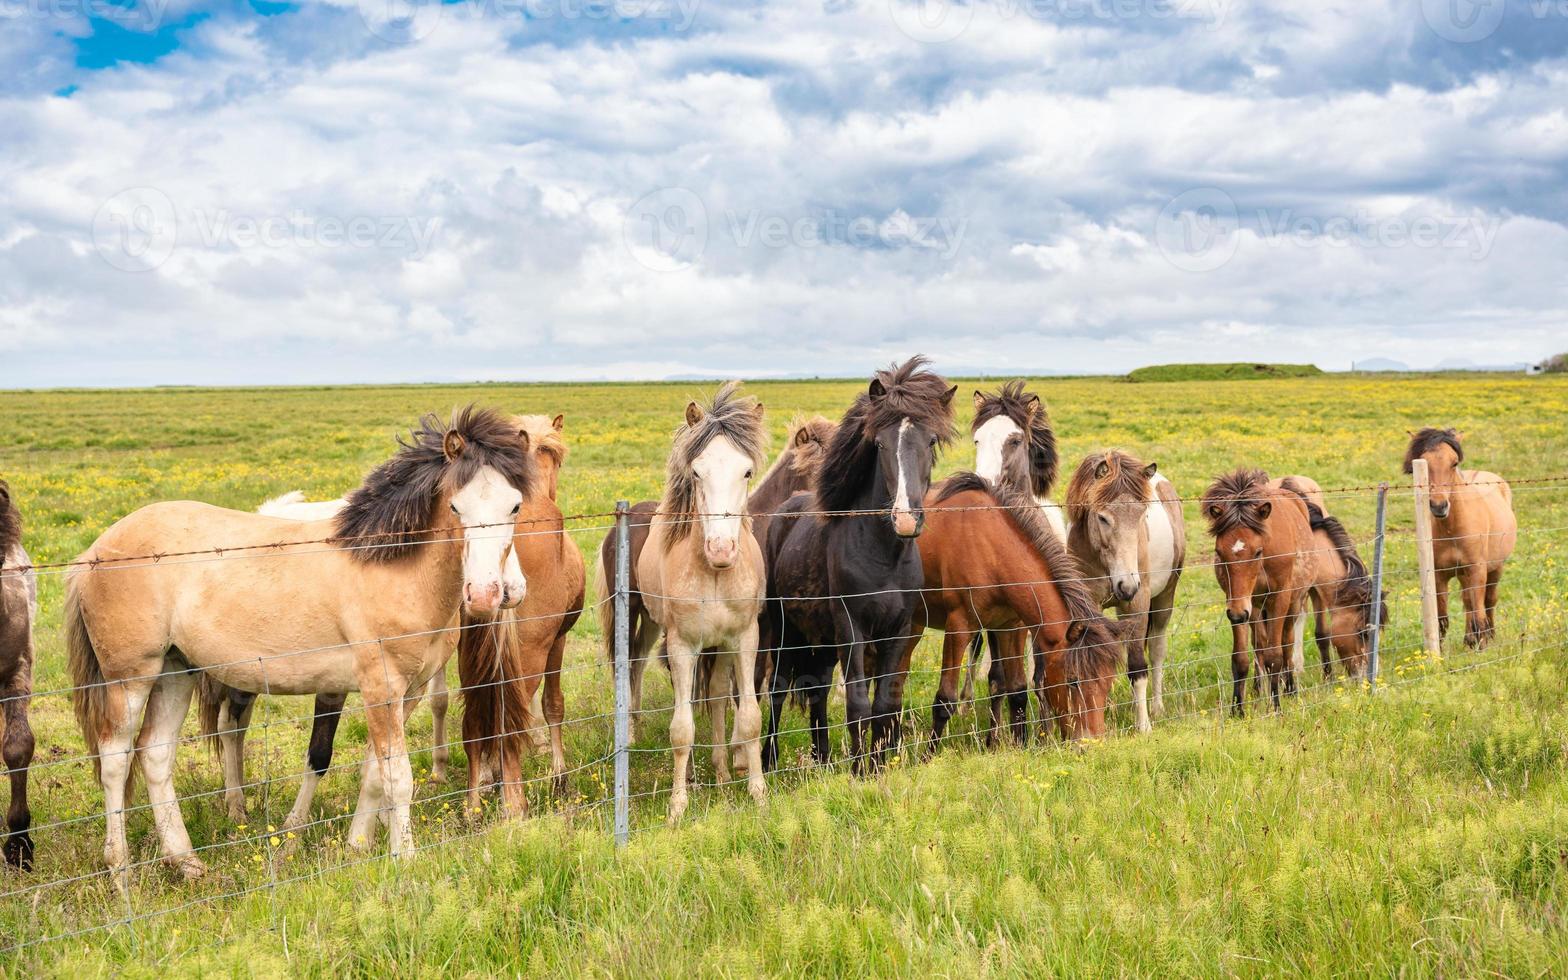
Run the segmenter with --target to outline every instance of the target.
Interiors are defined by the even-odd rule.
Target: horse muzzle
[[[1117,579],[1113,584],[1113,588],[1116,598],[1124,602],[1129,602],[1135,599],[1140,591],[1141,583],[1137,576],[1129,576],[1124,578]]]
[[[493,582],[484,585],[464,584],[463,603],[464,612],[473,617],[492,617],[504,603],[505,591],[500,582]],[[522,601],[519,595],[518,602]]]
[[[1238,610],[1227,608],[1225,614],[1228,621],[1233,625],[1237,626],[1242,625],[1248,622],[1250,618],[1250,610]]]
[[[910,510],[895,509],[891,514],[894,531],[899,537],[910,538],[918,537],[923,529],[924,517],[923,512]]]
[[[1430,501],[1429,508],[1433,516],[1440,520],[1447,518],[1451,509],[1451,501]]]
[[[733,538],[725,538],[707,537],[704,542],[704,558],[711,567],[717,570],[725,570],[730,568],[738,561],[739,550],[737,541]]]

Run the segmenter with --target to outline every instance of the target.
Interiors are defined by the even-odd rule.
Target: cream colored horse
[[[460,610],[482,616],[522,602],[526,585],[512,549],[512,521],[535,479],[533,463],[505,416],[472,407],[456,415],[449,427],[429,415],[395,456],[372,473],[333,522],[298,523],[191,502],[154,503],[119,520],[90,547],[68,579],[64,618],[76,716],[97,765],[106,805],[105,860],[121,887],[130,862],[125,830],[126,789],[133,755],[141,761],[164,860],[189,878],[203,873],[180,812],[173,779],[175,748],[199,670],[241,691],[289,694],[362,691],[369,737],[350,843],[368,847],[378,819],[387,822],[394,856],[414,853],[409,815],[414,782],[404,736],[404,703],[439,670],[450,647],[444,633]],[[191,561],[170,553],[220,551]]]
[[[663,629],[675,701],[670,729],[675,771],[667,819],[678,822],[688,806],[688,765],[695,732],[692,704],[699,657],[712,657],[706,675],[716,781],[729,781],[728,755],[723,740],[725,713],[734,691],[737,708],[731,745],[745,749],[749,792],[759,804],[766,800],[759,741],[761,716],[754,683],[759,617],[765,596],[766,570],[746,512],[750,478],[764,463],[763,407],[752,398],[739,396],[736,382],[723,385],[709,408],[689,403],[683,428],[677,433],[668,461],[666,490],[637,563],[638,584],[649,615]]]

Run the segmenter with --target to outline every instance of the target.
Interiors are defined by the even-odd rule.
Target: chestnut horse
[[[1115,605],[1119,619],[1128,622],[1127,671],[1132,691],[1138,732],[1151,732],[1150,682],[1152,673],[1152,708],[1155,715],[1164,713],[1163,686],[1168,626],[1185,557],[1185,529],[1179,500],[1171,482],[1157,472],[1157,466],[1115,449],[1087,455],[1078,467],[1067,489],[1067,508],[1070,522],[1067,547],[1087,577],[1101,607]]]
[[[1013,738],[1021,745],[1027,740],[1028,663],[1025,642],[1034,639],[1039,679],[1036,685],[1042,719],[1056,716],[1064,738],[1103,735],[1105,704],[1119,659],[1118,640],[1072,560],[1032,497],[1009,487],[995,485],[972,473],[957,473],[931,490],[924,502],[926,524],[919,546],[925,586],[916,605],[902,670],[906,670],[927,625],[944,629],[941,679],[932,709],[931,745],[939,745],[955,707],[955,692],[971,640],[984,630],[1026,641],[1006,646],[1017,654],[993,657],[990,691],[991,741],[1000,724],[1001,698],[1008,697]],[[1072,710],[1057,711],[1051,706],[1066,692],[1045,691],[1045,663],[1060,660],[1065,674],[1059,683],[1071,685],[1078,699]]]
[[[28,804],[28,774],[36,743],[28,719],[34,657],[32,625],[37,616],[37,580],[26,551],[22,548],[22,520],[7,483],[0,479],[0,755],[8,771],[11,792],[3,850],[6,864],[24,871],[32,869],[34,846],[29,832],[31,816]]]
[[[1459,579],[1466,624],[1464,643],[1472,647],[1483,647],[1494,637],[1500,578],[1517,540],[1517,523],[1512,507],[1511,486],[1497,474],[1482,470],[1463,470],[1458,467],[1465,457],[1457,430],[1428,428],[1412,433],[1402,469],[1408,475],[1416,458],[1427,460],[1429,476],[1429,506],[1433,520],[1433,550],[1440,634],[1446,636],[1448,624],[1448,595],[1451,581]]]
[[[371,473],[333,521],[298,523],[191,502],[151,504],[123,518],[96,540],[67,579],[64,621],[75,712],[105,790],[105,861],[122,888],[130,861],[125,829],[125,798],[133,753],[141,762],[164,859],[189,878],[204,873],[181,816],[173,779],[176,746],[198,672],[209,671],[228,687],[251,692],[299,694],[361,690],[369,735],[358,806],[348,837],[354,846],[369,846],[378,820],[388,825],[393,855],[408,858],[414,851],[409,813],[414,783],[404,734],[405,700],[422,690],[447,657],[449,629],[460,611],[483,617],[522,601],[527,586],[512,547],[512,523],[536,480],[534,465],[506,417],[470,406],[445,425],[428,415],[391,459]],[[156,561],[140,556],[224,549],[224,561]]]
[[[1306,501],[1298,494],[1269,484],[1268,476],[1261,470],[1243,468],[1217,479],[1203,494],[1201,506],[1215,541],[1215,574],[1227,598],[1225,613],[1233,632],[1232,676],[1235,714],[1242,716],[1244,688],[1249,669],[1248,624],[1260,672],[1267,676],[1273,706],[1279,709],[1281,693],[1295,693],[1296,685],[1284,637],[1293,636],[1313,577],[1313,543]]]

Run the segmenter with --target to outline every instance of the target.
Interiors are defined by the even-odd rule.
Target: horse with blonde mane
[[[420,691],[445,661],[449,628],[460,612],[483,617],[522,602],[527,585],[513,550],[512,523],[537,479],[533,463],[504,415],[470,406],[446,424],[428,415],[393,457],[370,474],[333,521],[299,523],[192,502],[154,503],[122,518],[97,539],[67,578],[64,621],[75,712],[105,792],[105,862],[122,888],[130,861],[125,829],[126,793],[133,756],[140,760],[165,862],[189,878],[204,872],[182,819],[173,781],[176,746],[198,672],[212,672],[225,686],[249,692],[295,694],[359,690],[364,698],[368,738],[358,807],[348,833],[351,845],[369,846],[378,820],[387,823],[393,855],[407,858],[415,851],[410,819],[413,779],[404,731],[406,699]],[[159,560],[151,555],[220,550],[224,561]]]
[[[637,563],[639,588],[648,615],[664,632],[664,653],[670,672],[675,704],[669,730],[675,766],[667,820],[678,823],[688,804],[688,765],[695,732],[693,710],[699,658],[710,659],[704,674],[713,741],[712,759],[718,783],[729,781],[728,756],[722,736],[727,707],[735,697],[736,717],[730,744],[746,753],[749,793],[759,804],[766,800],[759,745],[761,718],[755,687],[759,618],[766,589],[766,573],[746,508],[750,479],[764,462],[763,406],[733,382],[722,385],[709,406],[690,401],[668,457],[666,488]]]
[[[11,795],[7,810],[3,851],[5,863],[24,872],[32,870],[34,846],[30,833],[31,815],[28,803],[28,774],[36,744],[28,718],[28,707],[33,688],[32,676],[34,659],[33,624],[37,616],[37,580],[29,557],[22,546],[22,520],[7,483],[0,479],[0,756],[8,771]]]
[[[1429,507],[1433,521],[1433,548],[1440,635],[1447,636],[1450,584],[1459,579],[1466,624],[1464,642],[1469,647],[1484,647],[1495,635],[1495,618],[1502,572],[1517,540],[1517,523],[1512,506],[1512,489],[1502,477],[1489,471],[1460,469],[1464,456],[1460,433],[1453,429],[1428,428],[1412,433],[1403,464],[1405,474],[1412,473],[1414,459],[1426,459],[1429,475]]]

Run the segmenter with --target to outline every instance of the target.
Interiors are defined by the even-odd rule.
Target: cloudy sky
[[[1568,0],[1047,0],[752,2],[709,0],[0,0],[0,386],[859,374],[894,357],[924,350],[947,372],[1109,371],[1174,360],[1310,360],[1333,370],[1376,356],[1416,365],[1534,360],[1568,344]]]

